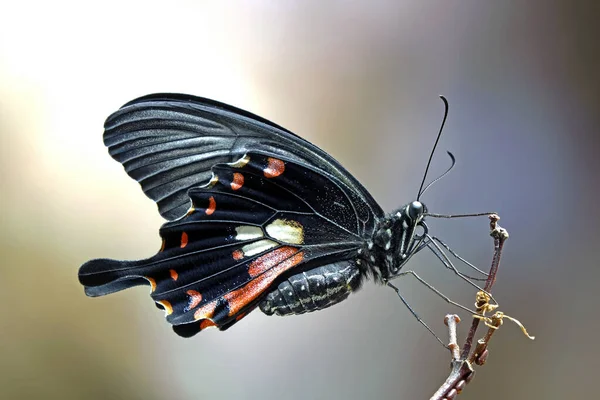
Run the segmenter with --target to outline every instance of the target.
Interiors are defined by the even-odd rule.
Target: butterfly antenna
[[[449,108],[447,99],[441,95],[438,97],[444,102],[445,110],[443,120],[441,124],[440,129],[435,142],[429,158],[423,178],[417,197],[417,202],[424,191],[423,188],[433,156],[437,146],[447,118]],[[452,166],[449,168],[451,169],[454,164],[454,157],[451,155],[453,162]],[[424,189],[426,190],[430,185],[429,185]],[[442,176],[446,174],[449,170],[442,175]],[[434,181],[435,183],[439,178]]]
[[[432,185],[441,179],[448,174],[455,165],[456,160],[454,156],[451,152],[447,151],[447,152],[451,159],[451,164],[449,168],[442,174],[431,182],[420,192],[419,196],[423,195]]]

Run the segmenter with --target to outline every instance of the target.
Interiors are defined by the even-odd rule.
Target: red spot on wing
[[[286,247],[281,247],[258,258],[249,265],[248,272],[251,277],[255,277],[272,268],[281,263],[286,261],[296,253],[297,253],[298,249],[293,247],[285,246]]]
[[[173,269],[171,269],[169,270],[171,278],[175,281],[177,281],[178,277],[178,273]]]
[[[201,307],[194,312],[194,319],[196,320],[212,318],[213,317],[217,302],[213,301]]]
[[[215,212],[216,208],[216,202],[213,196],[212,195],[209,199],[209,204],[205,212],[207,215],[211,215]]]
[[[283,173],[285,169],[285,165],[283,161],[275,158],[269,157],[267,160],[268,164],[266,168],[263,170],[265,177],[269,178],[273,178],[278,176],[282,174]]]
[[[239,260],[243,258],[244,256],[244,255],[243,251],[239,250],[235,250],[234,252],[233,250],[232,256],[234,260]]]
[[[286,258],[265,269],[265,272],[255,278],[239,289],[235,290],[224,295],[223,298],[228,301],[229,307],[229,315],[231,316],[236,314],[262,294],[273,282],[280,274],[299,264],[303,260],[304,256],[303,252],[298,252],[294,253],[297,249],[289,247],[277,250],[288,249],[293,250],[292,254]],[[280,258],[281,252],[271,260]],[[262,266],[270,265],[265,261]],[[270,253],[276,253],[276,250]],[[290,250],[284,250],[287,252]]]
[[[181,238],[181,242],[180,246],[181,248],[185,248],[187,246],[188,242],[188,236],[186,232],[182,232]]]
[[[238,321],[245,317],[248,314],[244,312],[240,313],[240,314],[236,316],[235,320]]]
[[[208,319],[205,319],[200,322],[200,330],[203,330],[209,327],[216,327],[217,325],[212,320]]]
[[[231,186],[232,190],[237,190],[241,188],[243,186],[244,182],[244,177],[241,173],[235,172],[233,175],[233,179],[231,183]]]
[[[189,302],[187,308],[189,310],[196,307],[200,303],[202,299],[202,295],[200,292],[193,290],[189,290],[186,292],[189,297]]]

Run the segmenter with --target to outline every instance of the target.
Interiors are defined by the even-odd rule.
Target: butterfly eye
[[[421,202],[417,201],[413,201],[408,207],[408,214],[409,216],[413,221],[423,214],[424,210],[424,206]]]

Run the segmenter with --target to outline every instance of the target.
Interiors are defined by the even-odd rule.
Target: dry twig
[[[493,316],[486,317],[475,315],[472,321],[470,330],[461,351],[457,338],[457,326],[460,321],[458,315],[447,315],[444,321],[449,330],[449,348],[452,354],[451,371],[447,379],[429,400],[452,400],[461,392],[474,376],[473,364],[483,365],[487,359],[489,342],[494,333],[502,324],[504,318],[508,318],[517,323],[528,337],[533,339],[519,322],[507,316],[500,312],[496,312]],[[494,254],[488,277],[484,287],[484,291],[477,294],[476,308],[479,314],[483,315],[494,310],[497,306],[489,303],[491,290],[495,282],[499,266],[504,243],[509,236],[507,231],[497,224],[499,217],[493,213],[490,217],[490,234],[494,239]],[[482,320],[489,329],[483,338],[478,340],[475,350],[471,353],[474,337]]]

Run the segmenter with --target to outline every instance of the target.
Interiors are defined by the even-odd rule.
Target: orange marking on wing
[[[181,248],[185,248],[187,246],[188,242],[188,236],[186,232],[182,232],[181,238],[181,242],[180,246]]]
[[[241,313],[237,316],[236,316],[235,320],[238,321],[245,317],[247,313],[243,312],[244,313]]]
[[[202,299],[202,295],[200,292],[193,290],[189,290],[185,293],[190,297],[187,309],[189,310],[190,309],[194,308],[200,303]]]
[[[241,188],[243,186],[244,182],[244,176],[240,173],[237,172],[233,174],[233,181],[231,182],[231,186],[232,190],[237,190]]]
[[[284,262],[295,254],[299,249],[292,247],[286,246],[277,249],[262,256],[258,258],[249,265],[248,272],[251,277],[255,277],[268,270],[280,263]]]
[[[208,318],[212,318],[213,315],[216,307],[217,302],[213,301],[201,307],[197,310],[195,311],[194,315],[194,319],[197,320]]]
[[[255,278],[239,289],[235,290],[224,295],[223,298],[228,301],[230,311],[229,316],[233,316],[261,295],[273,282],[280,274],[299,264],[303,260],[304,256],[303,252],[299,252],[273,266],[261,275]],[[275,253],[276,251],[271,252]]]
[[[189,216],[195,212],[195,208],[193,206],[187,211],[186,216],[186,217]]]
[[[209,205],[205,212],[207,215],[211,215],[215,212],[216,208],[216,202],[213,196],[212,195],[209,199]]]
[[[161,247],[159,251],[159,252],[163,252],[165,249],[166,244],[166,240],[164,239],[162,239]]]
[[[151,286],[151,292],[154,292],[156,288],[156,283],[155,279],[149,277],[145,277],[143,278],[147,279]]]
[[[239,260],[243,258],[244,256],[244,255],[243,251],[238,249],[238,250],[233,251],[232,256],[234,260]]]
[[[200,324],[200,330],[203,330],[209,327],[216,327],[217,325],[212,320],[208,319],[203,319]]]
[[[173,309],[172,306],[169,301],[165,300],[159,300],[161,301],[157,301],[157,303],[161,304],[166,312],[167,315],[169,315],[173,313]]]
[[[171,278],[175,281],[177,281],[178,277],[178,273],[173,269],[171,269],[169,270]]]
[[[267,167],[263,170],[265,177],[269,178],[273,178],[278,176],[282,174],[283,173],[285,169],[285,165],[283,161],[275,158],[270,157],[267,159],[268,163]]]

